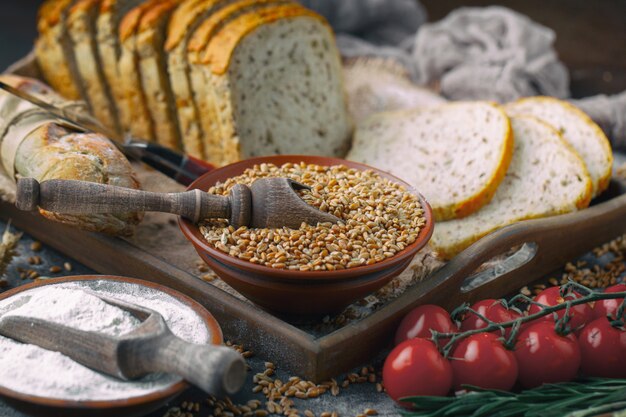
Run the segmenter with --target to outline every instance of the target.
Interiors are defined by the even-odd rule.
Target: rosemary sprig
[[[20,239],[22,235],[21,233],[14,234],[10,232],[10,222],[6,228],[2,236],[2,240],[0,242],[0,278],[2,278],[6,272],[7,268],[17,253],[16,248]]]
[[[405,417],[437,417],[452,416],[481,417],[485,416],[500,417],[586,417],[626,409],[626,379],[589,378],[567,383],[545,384],[539,387],[523,391],[517,394],[503,391],[489,390],[468,386],[466,391],[454,397],[412,397],[401,400],[412,405],[413,409],[401,412]]]

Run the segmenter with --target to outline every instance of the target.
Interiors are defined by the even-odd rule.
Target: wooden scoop
[[[180,193],[157,193],[89,182],[69,180],[48,180],[41,183],[32,178],[22,178],[17,181],[17,207],[22,210],[33,211],[39,207],[48,211],[66,214],[118,213],[144,211],[168,212],[182,216],[196,223],[209,218],[226,218],[233,227],[276,228],[284,226],[297,229],[303,222],[314,225],[320,222],[329,222],[336,223],[339,219],[332,215],[321,211],[303,201],[295,191],[310,188],[288,178],[265,178],[256,180],[250,187],[239,183],[232,188],[228,197],[213,195],[197,189]]]
[[[59,352],[90,368],[124,380],[131,380],[156,372],[164,372],[178,375],[208,393],[220,397],[236,393],[243,386],[246,376],[246,366],[243,357],[232,349],[224,346],[192,344],[176,337],[170,330],[160,313],[147,308],[99,295],[96,295],[107,303],[127,311],[143,322],[131,332],[120,336],[111,336],[98,332],[84,331],[38,318],[6,315],[0,319],[0,334],[24,343],[30,343],[46,349]]]

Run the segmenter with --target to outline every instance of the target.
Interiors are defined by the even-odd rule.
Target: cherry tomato
[[[610,299],[606,300],[602,300],[596,301],[593,310],[593,314],[595,318],[604,318],[610,315],[614,317],[619,307],[624,300],[625,299]],[[605,292],[608,293],[622,292],[626,292],[626,284],[618,284],[613,286],[606,288]]]
[[[585,326],[578,339],[581,353],[581,368],[584,374],[588,376],[611,378],[626,378],[626,330],[611,326],[610,322],[606,317],[602,317],[595,320]]]
[[[453,372],[455,390],[461,390],[463,383],[489,389],[510,390],[515,383],[518,373],[518,365],[513,353],[505,348],[499,340],[497,336],[491,333],[479,333],[471,336],[461,341],[454,350],[450,358]]]
[[[487,299],[478,302],[471,306],[471,308],[490,320],[496,323],[502,323],[514,320],[523,316],[520,313],[514,310],[505,308],[503,304],[499,300],[491,299]],[[464,331],[485,328],[489,324],[480,318],[475,314],[469,311],[466,315],[461,325],[461,330]],[[507,337],[510,335],[511,328],[507,328],[505,333]],[[501,331],[494,331],[493,333],[500,335]]]
[[[386,390],[389,396],[397,402],[400,398],[414,396],[443,396],[449,393],[452,386],[452,370],[449,362],[441,355],[432,341],[417,338],[404,341],[394,348],[386,359],[383,368],[383,379]]]
[[[565,302],[570,299],[579,298],[580,294],[574,292],[572,295],[561,296],[560,291],[560,286],[548,288],[540,292],[534,299],[534,301],[546,306],[555,306]],[[591,307],[587,304],[581,304],[572,307],[570,310],[571,318],[569,325],[573,330],[578,331],[587,323],[591,322],[593,319],[593,312]],[[541,311],[543,308],[535,304],[532,304],[529,310],[529,314],[534,314]],[[552,313],[539,319],[554,322],[554,316]],[[561,318],[565,315],[565,308],[557,312],[558,317]]]
[[[576,339],[573,334],[562,336],[556,333],[554,322],[540,321],[529,326],[521,332],[516,345],[515,356],[518,362],[519,372],[518,380],[526,388],[531,388],[547,383],[571,381],[576,375],[581,361],[580,350]]]
[[[406,340],[416,338],[431,339],[431,329],[444,333],[454,333],[458,332],[458,328],[452,321],[447,311],[440,307],[435,305],[423,305],[414,309],[405,316],[396,332],[395,339],[395,344],[397,345]],[[440,347],[445,345],[449,339],[440,339],[438,343]]]

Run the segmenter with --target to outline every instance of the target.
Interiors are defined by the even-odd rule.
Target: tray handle
[[[517,290],[523,286],[559,268],[567,261],[571,261],[588,251],[626,232],[626,195],[621,195],[608,201],[578,212],[540,219],[529,220],[505,227],[480,239],[445,265],[423,284],[428,288],[421,288],[420,295],[430,291],[429,302],[438,302],[449,307],[453,307],[465,301],[470,302],[483,298],[497,298]],[[519,250],[503,262],[480,272],[474,273],[484,263],[495,257],[503,254],[520,245]]]

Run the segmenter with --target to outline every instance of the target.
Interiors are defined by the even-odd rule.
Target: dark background
[[[615,93],[626,90],[626,0],[504,0],[500,1],[488,0],[421,0],[429,13],[430,21],[440,20],[452,9],[462,6],[484,6],[498,4],[512,8],[555,30],[557,34],[556,48],[562,61],[567,65],[571,73],[573,95],[577,97],[600,93]],[[30,49],[36,34],[35,24],[36,12],[41,0],[0,0],[0,69],[4,69],[13,62],[25,55]]]

